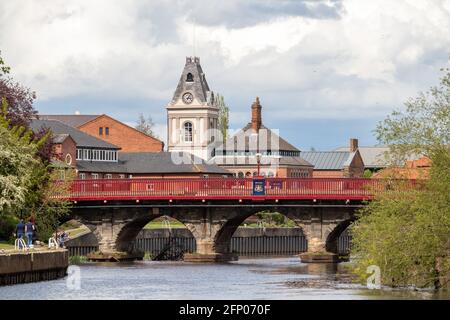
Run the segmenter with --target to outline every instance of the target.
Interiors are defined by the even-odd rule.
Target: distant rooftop
[[[30,125],[32,130],[36,132],[43,128],[47,128],[51,130],[57,142],[58,140],[65,138],[61,135],[70,135],[75,142],[78,147],[92,148],[107,149],[115,149],[117,150],[121,148],[117,146],[87,134],[73,127],[56,120],[41,120],[33,119]]]
[[[301,152],[300,157],[310,163],[314,165],[314,170],[341,170],[345,166],[349,165],[355,154],[354,152],[342,151],[304,151],[306,152]]]
[[[229,175],[230,172],[215,165],[211,165],[198,158],[191,155],[182,158],[191,160],[186,163],[178,164],[173,161],[171,152],[120,152],[118,155],[118,163],[93,162],[87,161],[77,161],[77,169],[82,172],[116,173],[139,174],[177,174],[188,173],[211,174],[216,174]]]
[[[101,115],[81,115],[77,114],[71,115],[45,115],[39,114],[38,116],[39,120],[56,120],[61,122],[72,127],[78,127],[90,121],[95,119]]]
[[[366,168],[383,168],[387,166],[387,162],[384,157],[385,152],[389,152],[389,148],[384,146],[362,146],[358,148]],[[340,147],[334,150],[337,151],[349,151],[349,147]]]

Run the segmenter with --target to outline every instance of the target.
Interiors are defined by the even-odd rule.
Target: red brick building
[[[36,119],[31,122],[31,127],[36,133],[43,128],[51,130],[52,134],[54,155],[53,160],[65,162],[66,166],[70,167],[76,170],[79,179],[109,179],[140,178],[171,178],[194,177],[198,178],[207,177],[222,177],[231,175],[226,170],[214,165],[209,165],[200,159],[187,154],[173,154],[169,152],[120,152],[120,147],[90,135],[78,129],[56,120],[40,120]]]
[[[164,148],[164,143],[157,139],[141,132],[107,115],[103,114],[104,115],[39,115],[39,119],[44,120],[56,120],[70,126],[78,129],[90,135],[120,147],[120,152],[162,152]]]

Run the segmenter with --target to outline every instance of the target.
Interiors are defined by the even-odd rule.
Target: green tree
[[[0,114],[0,190],[2,190],[0,196],[0,213],[13,212],[19,211],[27,204],[27,198],[34,187],[33,182],[36,172],[40,170],[41,163],[36,156],[39,146],[43,143],[43,139],[39,141],[35,141],[30,138],[32,134],[31,130],[26,131],[24,127],[10,126],[10,121],[6,118],[7,112],[7,104],[6,99],[2,98],[2,110]]]
[[[7,116],[8,110],[6,99],[2,99],[2,107],[0,115],[0,218],[4,221],[15,221],[15,218],[26,218],[35,217],[40,239],[45,241],[57,226],[61,217],[67,214],[70,208],[70,202],[66,201],[64,196],[71,179],[62,182],[56,182],[57,171],[51,171],[50,164],[43,161],[39,156],[39,151],[42,145],[49,139],[50,133],[38,139],[33,139],[31,130],[20,126],[12,126]],[[58,198],[54,197],[55,193],[61,196]],[[8,229],[9,225],[4,227]]]
[[[377,126],[376,133],[379,141],[390,146],[390,158],[393,164],[401,163],[410,156],[421,154],[429,157],[433,161],[429,179],[418,183],[420,188],[413,190],[400,181],[390,183],[390,191],[378,194],[375,199],[359,213],[359,219],[351,229],[353,236],[352,254],[357,258],[355,272],[363,279],[367,278],[366,268],[371,265],[380,266],[382,284],[391,286],[446,287],[450,278],[450,101],[450,73],[447,69],[439,85],[413,99],[406,102],[405,111],[395,111]]]
[[[149,136],[159,139],[157,135],[155,134],[154,129],[154,123],[151,117],[145,118],[144,114],[140,112],[135,128],[136,129],[141,132]]]
[[[228,137],[229,121],[229,109],[225,102],[225,100],[223,96],[219,94],[217,94],[216,99],[216,103],[219,109],[218,126],[218,128],[221,133],[222,137],[222,141],[226,141]]]

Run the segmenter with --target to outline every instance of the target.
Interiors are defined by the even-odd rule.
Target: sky
[[[198,55],[211,90],[224,96],[230,111],[230,128],[235,131],[250,121],[250,107],[256,96],[260,97],[263,110],[263,123],[270,128],[278,129],[283,137],[302,150],[329,150],[348,144],[349,137],[358,138],[361,145],[373,145],[377,143],[373,133],[374,127],[394,109],[401,109],[406,100],[438,83],[441,68],[450,66],[450,0],[329,0],[325,1],[277,0],[220,1],[180,0],[176,1],[110,0],[75,1],[71,0],[0,0],[0,53],[12,70],[11,77],[37,92],[36,108],[42,114],[107,114],[132,126],[137,120],[139,113],[152,117],[160,139],[166,140],[166,107],[173,95],[187,56]]]

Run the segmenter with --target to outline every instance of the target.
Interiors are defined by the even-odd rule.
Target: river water
[[[181,262],[155,262],[147,261],[116,264],[118,263],[87,264],[81,265],[79,271],[80,277],[67,282],[67,278],[52,281],[0,287],[0,299],[125,299],[295,299],[450,299],[449,295],[426,292],[413,292],[386,290],[370,290],[363,286],[352,283],[345,264],[301,264],[298,257],[259,259],[244,259],[234,262],[219,264],[197,264]]]

